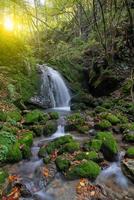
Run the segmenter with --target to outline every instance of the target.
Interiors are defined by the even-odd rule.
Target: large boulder
[[[69,179],[87,178],[94,179],[98,176],[101,170],[98,164],[92,161],[85,161],[77,165],[72,166],[67,172],[66,177]]]

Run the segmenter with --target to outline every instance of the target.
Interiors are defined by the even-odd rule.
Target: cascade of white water
[[[51,108],[60,107],[69,107],[70,100],[70,96],[69,91],[62,76],[61,76],[59,72],[46,65],[38,65],[41,76],[41,87],[39,96],[37,97],[32,98],[32,101],[41,105],[45,107],[53,107]]]

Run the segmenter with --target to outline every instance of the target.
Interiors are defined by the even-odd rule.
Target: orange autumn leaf
[[[16,187],[14,187],[11,192],[6,198],[5,196],[1,198],[3,199],[1,200],[19,200],[20,194],[20,188]]]
[[[18,176],[14,175],[10,175],[8,178],[9,183],[11,183],[18,180],[20,178]]]
[[[49,171],[45,166],[43,169],[43,175],[46,177],[50,176],[49,175]]]

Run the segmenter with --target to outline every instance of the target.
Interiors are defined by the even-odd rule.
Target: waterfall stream
[[[45,108],[59,108],[59,109],[64,107],[69,110],[70,96],[69,91],[63,78],[59,72],[44,64],[45,65],[38,65],[38,69],[40,73],[41,79],[41,86],[39,94],[39,96],[33,97],[31,100],[32,102],[41,106]]]

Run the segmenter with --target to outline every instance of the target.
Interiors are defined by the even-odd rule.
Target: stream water
[[[4,168],[8,171],[10,175],[16,175],[21,177],[21,181],[26,187],[29,192],[30,190],[31,196],[29,197],[19,199],[22,200],[76,200],[76,185],[78,184],[78,180],[74,181],[65,181],[61,174],[56,173],[53,180],[47,186],[44,182],[43,177],[41,171],[44,166],[43,160],[38,157],[38,152],[41,145],[47,143],[52,140],[58,137],[64,136],[66,134],[64,129],[65,125],[65,117],[71,113],[69,105],[70,97],[69,92],[66,85],[61,76],[57,71],[49,67],[42,65],[44,66],[40,66],[42,83],[41,88],[41,97],[36,97],[33,101],[37,101],[41,100],[42,105],[44,102],[44,97],[47,94],[48,101],[51,103],[49,104],[55,108],[46,110],[44,112],[54,111],[58,112],[60,116],[58,122],[57,131],[50,137],[45,137],[43,136],[34,140],[34,143],[31,149],[32,155],[29,160],[24,160],[18,163],[12,165],[8,165]],[[118,158],[118,161],[110,164],[109,167],[104,169],[99,176],[96,181],[97,184],[106,186],[111,189],[111,194],[115,190],[120,193],[127,191],[128,188],[134,188],[127,179],[122,173],[120,164],[123,154],[121,153]],[[75,136],[75,140],[85,140],[84,136]],[[123,200],[121,195],[121,200]]]

